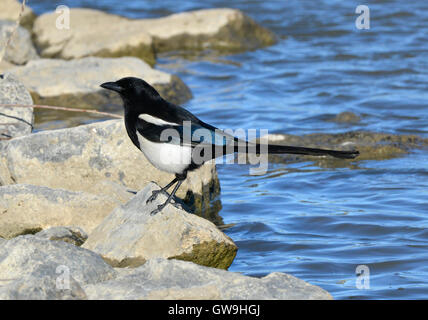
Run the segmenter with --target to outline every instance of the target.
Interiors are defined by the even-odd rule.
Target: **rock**
[[[337,114],[332,120],[332,121],[340,123],[347,123],[354,124],[360,122],[361,118],[356,114],[352,112],[344,112]]]
[[[87,294],[81,289],[83,285],[110,280],[117,276],[116,271],[103,261],[101,257],[92,252],[61,241],[51,241],[30,235],[26,235],[9,240],[0,246],[0,278],[2,282],[0,289],[0,299],[85,299]]]
[[[316,157],[292,155],[269,155],[269,161],[274,162],[307,161],[309,158],[315,161],[321,166],[341,166],[347,163],[348,164],[363,160],[380,160],[393,158],[409,152],[413,149],[418,148],[422,148],[428,146],[428,139],[413,135],[397,135],[385,133],[380,133],[360,131],[353,131],[337,134],[320,134],[320,133],[297,136],[285,134],[276,134],[268,135],[269,143],[320,148],[331,149],[348,150],[355,149],[359,150],[360,154],[356,159],[348,160],[338,159],[330,157]]]
[[[94,194],[102,196],[107,195],[112,199],[121,203],[126,203],[134,196],[136,192],[135,190],[131,190],[123,185],[113,181],[109,180],[101,180],[96,182],[93,186],[88,186],[88,192]]]
[[[8,185],[0,187],[0,236],[4,238],[12,238],[22,234],[35,233],[53,226],[61,226],[70,225],[77,226],[88,232],[92,231],[119,203],[106,196],[102,196],[94,195],[82,192],[77,192],[32,185],[18,184],[16,185]]]
[[[0,138],[6,139],[26,135],[32,132],[33,125],[33,108],[0,107]],[[4,75],[0,75],[0,104],[19,104],[32,105],[33,103],[31,96],[23,84],[14,76],[8,73]]]
[[[52,28],[58,16],[56,13],[47,13],[37,18],[34,25],[35,41],[40,48],[42,56],[69,59],[79,58],[89,56],[115,57],[129,55],[141,58],[150,64],[154,64],[154,52],[161,52],[174,50],[214,50],[222,52],[231,52],[249,50],[272,44],[276,41],[273,33],[260,26],[240,11],[235,9],[211,9],[186,12],[155,19],[143,19],[133,20],[96,10],[75,8],[70,10],[70,20],[72,25],[70,30]]]
[[[20,1],[14,0],[0,0],[0,20],[6,20],[17,21],[18,18],[21,11],[21,5]],[[31,30],[34,21],[36,16],[29,6],[27,4],[23,13],[21,17],[20,24],[21,25],[30,30]]]
[[[276,272],[261,278],[250,277],[237,273],[198,265],[192,262],[159,258],[150,259],[144,264],[136,268],[120,268],[114,269],[95,253],[62,241],[52,241],[31,235],[24,235],[7,241],[0,239],[0,299],[6,300],[27,299],[35,300],[46,299],[90,299],[94,300],[109,299],[215,299],[238,300],[283,299],[332,299],[331,295],[323,289],[287,274]]]
[[[151,216],[150,213],[168,198],[162,193],[154,201],[146,205],[146,200],[152,195],[152,191],[161,189],[156,184],[150,183],[126,204],[117,208],[94,230],[90,233],[89,237],[83,246],[88,249],[98,253],[109,263],[115,267],[135,267],[141,265],[150,259],[160,257],[187,260],[203,265],[226,269],[230,266],[236,254],[237,248],[233,241],[223,233],[212,223],[207,220],[189,213],[170,204],[163,209],[161,213]]]
[[[58,275],[51,274],[38,276],[27,275],[20,278],[12,279],[12,281],[2,281],[3,286],[0,286],[0,299],[3,300],[86,300],[87,298],[86,294],[76,280],[71,275],[68,279],[68,289],[64,290],[62,289],[58,289],[56,280]]]
[[[15,31],[11,40],[7,48],[3,59],[14,64],[21,65],[26,63],[31,60],[38,59],[39,57],[33,44],[31,38],[30,32],[23,27],[19,26]],[[15,22],[4,20],[0,20],[0,42],[3,46],[8,40],[16,25]]]
[[[87,240],[88,236],[85,231],[78,227],[51,227],[35,234],[35,236],[54,241],[62,241],[70,243],[77,246],[80,246]]]
[[[4,154],[7,143],[8,142],[0,139],[0,186],[8,184],[13,182],[11,179],[9,171],[7,167],[7,163],[5,162],[5,158],[1,156]],[[1,135],[0,137],[1,139]]]
[[[276,272],[261,278],[248,277],[241,274],[218,269],[201,266],[188,261],[168,260],[159,258],[147,261],[144,265],[134,269],[117,269],[118,277],[101,283],[86,285],[82,286],[89,299],[99,300],[104,299],[166,299],[170,300],[209,299],[242,300],[283,299],[308,299],[312,300],[333,299],[329,293],[317,286],[312,285],[304,281],[287,274]]]
[[[124,77],[131,76],[142,78],[155,87],[164,98],[173,102],[182,103],[191,97],[190,90],[178,77],[153,69],[141,60],[132,57],[114,58],[107,58],[90,57],[69,61],[57,59],[43,59],[32,61],[22,67],[18,67],[8,70],[21,80],[31,93],[36,104],[58,105],[64,107],[101,108],[111,105],[116,105],[118,110],[122,110],[122,102],[118,94],[101,88],[100,84],[107,81],[114,81]]]
[[[53,58],[72,59],[80,58],[89,56],[110,57],[134,56],[142,59],[151,65],[155,64],[155,55],[151,36],[145,30],[134,24],[129,19],[100,11],[91,9],[75,8],[70,9],[70,29],[62,29],[54,28],[57,19],[59,15],[55,12],[46,13],[38,17],[35,21],[33,31],[36,43],[40,50],[43,57]]]
[[[171,174],[159,171],[148,162],[145,157],[131,142],[124,127],[123,120],[111,120],[65,129],[39,132],[23,137],[13,139],[7,142],[0,155],[0,177],[7,183],[42,185],[56,189],[63,189],[75,191],[93,192],[94,185],[105,180],[112,181],[132,190],[141,190],[149,181],[154,181],[163,186],[170,182],[175,177]],[[177,193],[178,197],[185,198],[186,203],[200,213],[210,208],[211,202],[219,193],[219,184],[214,162],[209,162],[190,174]],[[100,194],[111,197],[110,188],[98,190]],[[89,229],[77,223],[66,222],[59,225],[79,225],[89,233]],[[5,169],[1,170],[1,163]]]
[[[0,62],[0,74],[4,73],[8,70],[16,66],[16,65],[10,63],[4,60],[3,60],[1,61]]]
[[[153,38],[155,48],[157,52],[161,52],[181,50],[214,50],[220,52],[232,52],[250,50],[274,44],[275,42],[275,37],[273,33],[259,25],[241,11],[236,9],[222,8],[218,9],[206,9],[179,13],[156,19],[144,19],[136,21],[140,28],[147,31]]]

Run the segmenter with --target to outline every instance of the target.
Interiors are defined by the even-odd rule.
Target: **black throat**
[[[125,113],[124,117],[125,127],[128,135],[131,140],[135,146],[139,149],[140,149],[140,145],[136,131],[136,127],[138,116],[138,114],[129,110],[125,107]]]

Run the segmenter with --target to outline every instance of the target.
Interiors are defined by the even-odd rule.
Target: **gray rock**
[[[35,233],[53,226],[57,226],[72,225],[80,227],[90,232],[120,203],[109,197],[89,194],[84,192],[76,192],[39,186],[18,184],[16,185],[8,185],[0,187],[0,236],[6,238],[12,238],[22,234]]]
[[[0,20],[10,20],[15,22],[18,18],[21,11],[21,1],[15,0],[0,0]],[[21,18],[20,23],[21,25],[30,30],[31,30],[34,21],[36,16],[27,3],[27,4]]]
[[[73,227],[51,227],[47,229],[41,231],[35,234],[35,236],[49,240],[54,241],[62,241],[70,243],[77,246],[80,246],[87,240],[88,236],[84,230],[79,227],[71,226]]]
[[[6,164],[5,159],[1,157],[1,156],[4,152],[5,148],[7,144],[7,141],[0,140],[0,182],[0,186],[4,185],[10,182],[10,174]]]
[[[222,299],[229,300],[234,299],[238,300],[287,299],[309,299],[314,300],[333,299],[329,293],[317,286],[312,285],[304,281],[287,274],[275,272],[261,278],[248,277],[241,274],[213,268],[205,267],[186,261],[159,259],[148,260],[144,265],[134,269],[117,269],[119,276],[115,279],[96,284],[84,285],[83,287],[89,299],[166,299],[170,300],[183,299]]]
[[[176,51],[181,50],[204,51],[208,50],[220,53],[236,52],[254,49],[274,44],[276,39],[272,32],[262,27],[240,10],[227,8],[217,8],[215,9],[206,9],[179,13],[156,19],[144,19],[136,22],[139,26],[148,32],[152,36],[156,52]]]
[[[340,123],[345,123],[354,124],[360,122],[361,118],[356,114],[352,112],[348,112],[348,111],[346,112],[342,112],[336,115],[332,120],[332,121]]]
[[[19,26],[15,31],[11,40],[6,50],[4,58],[5,60],[14,64],[21,65],[26,63],[31,60],[38,59],[39,57],[33,44],[31,38],[30,32],[23,27]],[[2,45],[7,42],[10,36],[16,25],[15,22],[4,20],[0,20],[0,42]]]
[[[56,281],[59,275],[54,275],[50,273],[49,274],[41,276],[26,275],[19,278],[9,279],[0,279],[0,299],[3,300],[86,300],[87,296],[77,281],[71,276],[68,279],[68,289],[59,289]]]
[[[16,66],[16,65],[10,63],[4,60],[0,61],[0,74],[2,74],[6,72],[8,70]]]
[[[0,176],[6,184],[12,183],[42,185],[52,188],[76,191],[94,192],[93,186],[104,180],[112,181],[132,190],[141,190],[149,181],[154,181],[163,186],[175,177],[171,174],[162,172],[152,166],[145,157],[131,142],[124,127],[123,120],[111,120],[72,128],[40,132],[8,141],[0,155]],[[177,194],[178,197],[185,198],[186,202],[200,212],[210,209],[210,200],[219,194],[219,185],[214,161],[208,162],[198,169],[190,173]],[[105,189],[100,188],[99,193],[111,197],[110,188]],[[90,234],[89,229],[77,223],[71,223],[80,226]],[[71,225],[68,221],[59,225]]]
[[[135,56],[145,61],[151,65],[155,64],[155,55],[151,36],[145,30],[134,24],[129,19],[100,11],[91,9],[75,8],[70,10],[70,29],[62,29],[54,28],[59,14],[53,12],[45,13],[37,18],[34,24],[33,32],[37,46],[41,49],[41,56],[51,58],[74,59],[90,56],[108,57]]]
[[[0,246],[0,278],[2,282],[0,289],[0,298],[5,299],[82,299],[87,297],[81,287],[81,286],[113,279],[118,274],[96,254],[92,252],[61,241],[51,241],[27,234],[10,240]]]
[[[107,195],[111,198],[121,203],[125,203],[129,201],[135,194],[136,190],[131,190],[120,183],[109,180],[99,180],[101,181],[96,181],[93,185],[89,186],[87,191],[92,194],[94,194],[102,196]]]
[[[0,107],[0,138],[5,139],[26,135],[32,132],[33,125],[33,108]],[[23,84],[14,76],[8,73],[4,75],[0,75],[0,104],[19,104],[32,105],[33,103],[31,96]]]
[[[134,76],[145,80],[156,88],[162,96],[168,100],[179,103],[183,102],[191,97],[190,90],[178,77],[153,69],[148,64],[134,57],[110,58],[89,57],[68,61],[57,59],[42,59],[31,61],[25,66],[13,68],[8,70],[20,79],[31,93],[36,104],[59,105],[65,107],[95,108],[99,109],[107,106],[116,105],[118,110],[122,110],[122,102],[118,94],[101,88],[100,84],[107,81],[114,81],[127,76]]]
[[[163,194],[159,194],[155,201],[146,204],[146,200],[152,195],[152,191],[161,189],[156,184],[150,183],[126,204],[115,209],[97,228],[92,231],[83,246],[88,249],[98,253],[114,267],[136,267],[148,260],[157,257],[181,259],[195,262],[202,265],[226,269],[230,266],[236,254],[237,248],[233,241],[222,232],[212,223],[205,219],[189,213],[170,204],[163,209],[161,213],[151,216],[150,213],[168,198]]]
[[[95,10],[75,8],[71,10],[70,19],[74,25],[68,30],[59,30],[52,28],[58,15],[54,13],[47,13],[37,18],[34,27],[35,38],[38,45],[42,50],[42,55],[46,57],[57,57],[67,59],[79,58],[86,56],[119,56],[130,55],[139,57],[150,63],[154,63],[154,52],[161,52],[174,50],[213,50],[223,52],[232,52],[253,49],[272,44],[276,41],[273,33],[260,26],[240,11],[235,9],[211,9],[186,12],[155,19],[146,19],[132,20]]]

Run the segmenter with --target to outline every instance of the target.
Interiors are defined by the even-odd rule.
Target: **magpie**
[[[168,196],[166,201],[150,213],[154,215],[161,211],[171,200],[187,176],[188,172],[195,170],[205,162],[223,155],[242,151],[242,144],[246,153],[253,152],[257,154],[264,152],[272,154],[294,154],[318,156],[327,155],[344,159],[353,159],[359,155],[358,150],[348,151],[342,151],[302,147],[254,143],[239,139],[211,125],[204,122],[182,107],[169,102],[162,98],[156,90],[144,80],[133,77],[126,77],[117,81],[103,83],[100,87],[117,92],[121,96],[124,106],[124,120],[127,133],[132,142],[145,156],[152,165],[162,171],[175,174],[175,178],[163,188],[153,191],[146,203],[153,201],[159,193],[164,193]],[[172,193],[168,195],[167,191],[175,184]]]

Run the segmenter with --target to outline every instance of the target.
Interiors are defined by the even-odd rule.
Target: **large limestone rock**
[[[3,60],[1,61],[0,62],[0,74],[6,73],[4,72],[6,71],[16,66],[16,65],[10,63],[4,60]]]
[[[59,29],[55,27],[59,14],[52,12],[43,14],[36,19],[33,30],[36,43],[40,47],[42,56],[51,58],[74,59],[90,56],[109,57],[132,56],[138,57],[152,65],[155,63],[154,49],[151,36],[145,30],[134,24],[129,19],[100,11],[91,9],[76,8],[70,10],[70,29]]]
[[[88,236],[86,232],[82,229],[74,226],[68,227],[56,226],[58,227],[51,227],[47,229],[41,231],[35,234],[35,236],[45,239],[55,241],[62,241],[70,243],[77,246],[80,246],[87,240]]]
[[[35,40],[41,51],[42,56],[69,59],[91,56],[113,57],[128,55],[139,57],[150,63],[154,63],[154,52],[177,50],[214,50],[222,52],[232,52],[253,49],[275,43],[275,37],[271,32],[260,26],[240,11],[235,9],[211,9],[186,12],[155,19],[144,19],[132,20],[95,10],[75,8],[71,10],[70,21],[71,25],[69,30],[53,28],[59,14],[53,13],[46,13],[37,18],[34,27]]]
[[[116,271],[103,261],[101,257],[92,252],[61,241],[51,241],[27,234],[4,242],[0,246],[0,299],[86,299],[86,293],[81,289],[83,285],[96,283],[113,279],[117,275]]]
[[[25,108],[3,107],[0,106],[0,139],[6,139],[26,135],[32,132],[33,125],[33,108]],[[7,73],[0,76],[0,104],[19,104],[32,105],[33,102],[30,94],[22,83],[13,75]],[[1,183],[1,176],[0,178],[0,185]]]
[[[159,194],[155,201],[146,204],[146,200],[151,196],[153,190],[161,189],[152,183],[148,185],[126,204],[117,208],[91,233],[83,246],[88,249],[98,253],[114,267],[135,267],[141,265],[149,259],[160,257],[167,258],[173,258],[191,261],[202,265],[226,269],[230,266],[236,254],[237,248],[233,241],[222,232],[212,223],[205,219],[189,213],[170,204],[159,213],[153,216],[149,214],[168,198],[163,194]]]
[[[104,195],[108,195],[110,198],[120,202],[121,203],[125,203],[131,199],[135,195],[136,191],[135,190],[131,190],[122,184],[118,180],[117,182],[110,180],[104,180],[106,179],[98,181],[94,184],[88,187],[87,191],[93,194]]]
[[[21,11],[21,1],[15,0],[0,0],[0,20],[6,20],[17,21],[18,18]],[[27,3],[24,11],[21,17],[20,24],[25,27],[31,30],[31,28],[36,17],[36,16]]]
[[[8,70],[21,80],[30,92],[36,104],[58,105],[65,107],[100,108],[113,105],[117,106],[117,110],[122,110],[122,102],[118,94],[101,88],[100,84],[107,81],[115,81],[121,78],[131,76],[142,78],[155,87],[164,98],[173,102],[180,103],[187,100],[191,97],[190,90],[178,77],[153,69],[144,62],[134,57],[112,58],[105,58],[90,57],[69,61],[58,59],[43,59],[32,61],[24,66]]]
[[[11,182],[10,178],[10,174],[6,164],[5,162],[5,158],[4,158],[1,156],[4,152],[4,150],[7,144],[6,142],[8,141],[4,140],[1,140],[0,138],[0,186],[7,184]],[[1,135],[0,137],[1,139]]]
[[[135,269],[116,269],[119,275],[114,279],[94,284],[82,285],[88,299],[156,299],[181,300],[198,299],[209,300],[213,299],[238,300],[285,299],[290,300],[308,299],[313,300],[332,299],[331,295],[321,288],[287,274],[276,272],[261,278],[248,277],[241,274],[213,268],[204,267],[187,261],[169,260],[159,258],[150,260],[143,265]]]
[[[222,8],[218,9],[208,9],[179,13],[156,19],[143,19],[135,22],[152,36],[156,52],[160,52],[180,50],[214,50],[220,52],[231,52],[249,50],[273,44],[275,40],[273,33],[257,24],[254,20],[247,16],[242,11],[235,9]]]
[[[150,164],[142,153],[132,144],[125,130],[123,120],[111,120],[72,128],[39,132],[23,137],[13,139],[7,142],[0,155],[0,162],[4,169],[0,171],[0,176],[4,184],[18,183],[23,184],[43,185],[51,188],[96,193],[94,186],[105,180],[111,181],[136,191],[143,189],[148,182],[154,181],[163,186],[175,178],[171,174],[159,171]],[[199,212],[209,208],[210,202],[219,192],[219,185],[214,162],[210,162],[190,173],[176,195],[184,199]],[[101,186],[97,194],[111,195],[110,190],[117,194],[116,188],[105,188]]]
[[[80,227],[87,232],[92,231],[113,209],[117,207],[120,203],[111,197],[95,195],[82,192],[75,192],[64,190],[38,186],[17,184],[17,185],[0,186],[0,237],[7,238],[12,238],[22,234],[33,233],[55,226],[63,226],[72,225]]]
[[[188,261],[172,260],[157,258],[149,260],[141,267],[114,269],[95,253],[62,241],[50,241],[30,234],[5,241],[0,239],[0,299],[4,300],[29,299],[33,300],[50,299],[91,299],[95,300],[110,299],[223,299],[257,300],[262,299],[332,299],[331,295],[323,289],[289,275],[276,272],[261,278],[255,278],[223,270],[201,266]]]
[[[38,59],[39,57],[33,44],[31,38],[30,32],[24,28],[19,26],[14,32],[7,48],[6,49],[3,59],[10,62],[15,64],[20,65],[24,64],[31,60]],[[8,40],[16,26],[15,22],[4,20],[0,20],[0,38],[1,48],[3,48],[3,44],[5,44]]]

